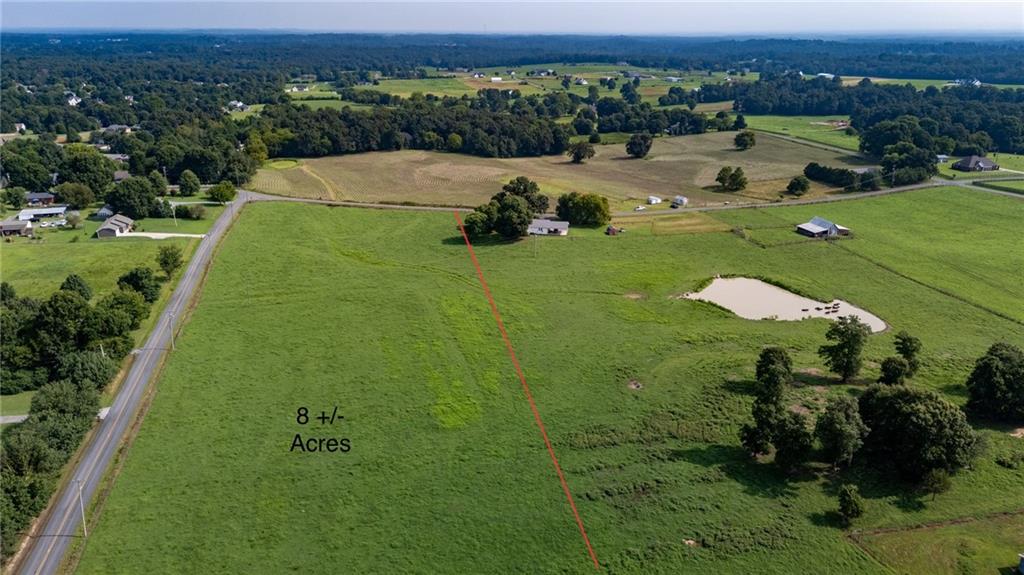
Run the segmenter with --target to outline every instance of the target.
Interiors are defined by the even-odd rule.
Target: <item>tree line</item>
[[[46,506],[58,482],[61,470],[97,417],[100,391],[117,375],[120,362],[134,347],[133,331],[149,316],[151,306],[159,297],[162,283],[150,267],[136,267],[123,274],[118,281],[118,289],[94,301],[92,288],[77,274],[68,275],[57,291],[44,299],[19,296],[9,283],[0,283],[0,326],[4,335],[0,347],[4,360],[0,367],[5,394],[34,390],[27,419],[5,430],[0,439],[0,530],[2,537],[2,555],[5,560],[17,549],[20,534]],[[168,278],[183,264],[182,251],[177,245],[160,247],[155,261]]]

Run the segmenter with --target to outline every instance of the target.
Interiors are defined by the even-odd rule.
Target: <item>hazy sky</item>
[[[533,33],[723,35],[791,34],[837,35],[903,32],[917,34],[933,32],[974,34],[998,32],[1024,35],[1024,1],[902,1],[874,2],[821,0],[778,2],[721,0],[717,2],[336,2],[208,2],[124,1],[104,2],[35,0],[31,2],[0,0],[0,21],[3,29],[278,29],[329,31],[406,32]]]

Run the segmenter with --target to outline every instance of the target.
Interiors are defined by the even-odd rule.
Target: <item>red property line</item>
[[[540,415],[497,307],[484,276],[458,212],[456,211],[454,215],[464,239],[479,279],[504,342],[540,431],[565,495],[569,504],[589,555],[593,562],[595,569],[600,569],[599,563],[558,461],[548,436]]]

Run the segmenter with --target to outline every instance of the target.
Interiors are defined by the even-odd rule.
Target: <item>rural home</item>
[[[587,80],[581,77],[582,78],[578,78],[575,80],[575,84],[581,86],[586,86],[590,83]]]
[[[52,204],[55,198],[53,194],[46,192],[25,192],[25,199],[28,206],[48,206]]]
[[[503,81],[502,77],[498,76],[495,76],[490,78],[490,82],[495,83],[499,83]]]
[[[671,208],[686,207],[688,204],[688,198],[681,195],[676,195],[671,204]]]
[[[118,183],[128,178],[132,175],[126,170],[116,170],[113,175],[113,182]]]
[[[24,209],[20,211],[17,217],[18,221],[36,221],[41,218],[58,217],[62,217],[66,214],[67,206],[51,206],[49,207]]]
[[[105,205],[92,215],[94,218],[101,219],[106,219],[115,214],[111,206]]]
[[[110,217],[97,229],[96,234],[97,238],[112,237],[118,237],[130,231],[134,225],[134,220],[125,216],[119,214]]]
[[[949,160],[950,158],[951,157],[945,154],[937,154],[936,157],[936,162],[939,163],[947,163]]]
[[[557,221],[544,219],[533,219],[528,228],[529,235],[557,235],[564,236],[568,234],[569,226],[568,222]]]
[[[4,236],[32,236],[32,225],[31,221],[22,221],[14,219],[9,219],[0,222],[0,233]]]
[[[821,237],[832,237],[849,235],[850,231],[848,228],[841,226],[823,218],[816,216],[808,222],[796,226],[796,232],[805,236],[818,238]]]
[[[105,134],[130,134],[132,131],[132,126],[120,124],[112,124],[102,128],[102,132]]]
[[[987,158],[980,156],[976,156],[972,155],[964,158],[952,164],[952,168],[959,171],[969,172],[978,171],[994,171],[999,170],[999,165]]]
[[[117,153],[102,153],[103,156],[115,162],[122,163],[128,162],[130,158],[129,154]]]

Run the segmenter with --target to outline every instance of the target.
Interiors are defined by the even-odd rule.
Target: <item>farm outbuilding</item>
[[[100,238],[109,237],[118,237],[130,231],[134,225],[134,220],[124,215],[117,214],[107,219],[96,231],[96,236]]]
[[[22,209],[16,218],[21,221],[36,221],[43,218],[64,216],[67,209],[67,206],[53,206],[49,207]]]
[[[7,236],[11,236],[15,235],[20,236],[28,236],[32,235],[32,226],[31,221],[24,221],[11,219],[0,222],[0,235]]]
[[[821,237],[832,237],[849,235],[850,231],[847,227],[841,226],[823,218],[816,216],[808,222],[796,226],[796,232],[805,236],[818,238]]]
[[[676,208],[681,207],[686,207],[689,201],[687,197],[681,195],[677,195],[673,200],[671,206]]]
[[[649,196],[647,199],[647,203],[650,205],[654,205],[662,203],[663,200],[659,197],[655,196]]]
[[[543,219],[533,219],[528,228],[529,235],[557,235],[564,236],[568,234],[569,226],[568,222]]]
[[[952,168],[959,171],[969,172],[980,171],[994,171],[999,170],[999,165],[987,158],[980,156],[968,156],[952,164]]]

